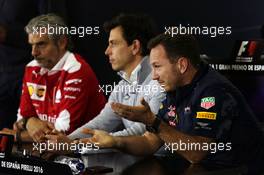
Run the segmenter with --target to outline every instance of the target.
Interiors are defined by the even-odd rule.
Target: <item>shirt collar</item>
[[[127,78],[126,73],[123,71],[119,71],[118,74],[121,78],[130,84],[137,84],[139,80],[140,76],[140,74],[143,64],[148,57],[146,56],[145,56],[140,63],[141,64],[138,64],[134,70],[132,72],[130,78]]]
[[[51,75],[61,70],[62,70],[67,58],[70,54],[69,50],[68,52],[67,50],[63,56],[51,70],[49,70],[46,68],[41,67],[40,72],[41,76],[42,75],[46,73],[48,73],[48,75]]]
[[[203,62],[201,62],[199,66],[199,68],[194,77],[191,83],[187,85],[181,87],[177,87],[175,91],[169,92],[167,94],[167,98],[170,99],[168,100],[173,102],[171,103],[176,103],[176,105],[182,101],[186,98],[186,96],[190,95],[193,90],[196,86],[200,79],[208,72],[209,66],[207,63]]]

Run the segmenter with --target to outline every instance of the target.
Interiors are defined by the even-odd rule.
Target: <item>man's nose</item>
[[[31,53],[33,57],[35,57],[39,55],[40,54],[39,50],[36,46],[32,46],[32,50]]]
[[[154,80],[158,80],[159,77],[155,70],[152,70],[152,79]]]
[[[111,51],[110,47],[108,46],[105,51],[105,55],[109,56]]]

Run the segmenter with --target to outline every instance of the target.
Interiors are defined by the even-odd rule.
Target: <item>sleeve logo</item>
[[[33,100],[44,101],[46,92],[46,87],[45,85],[41,85],[33,83],[27,82],[28,93],[29,93],[31,99]]]
[[[43,88],[39,88],[38,90],[37,88],[37,93],[36,93],[39,98],[43,97],[45,92],[45,89]]]
[[[176,108],[175,106],[170,105],[170,107],[168,107],[169,112],[167,114],[169,118],[169,125],[172,126],[176,126],[176,125],[179,121],[178,122],[178,117],[177,113]]]
[[[217,113],[207,112],[197,112],[196,118],[201,119],[216,120],[216,117]]]
[[[209,109],[214,106],[215,106],[215,97],[206,97],[201,99],[201,103],[200,106],[205,109]]]

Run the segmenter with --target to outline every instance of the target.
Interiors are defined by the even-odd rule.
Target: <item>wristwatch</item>
[[[26,126],[28,121],[28,118],[22,118],[21,121],[22,129],[25,130],[26,130]]]
[[[153,133],[158,133],[160,124],[161,124],[161,120],[157,117],[155,117],[155,119],[152,125],[146,125],[146,130]]]

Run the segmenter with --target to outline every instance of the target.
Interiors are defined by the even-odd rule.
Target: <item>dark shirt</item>
[[[201,136],[214,139],[217,144],[213,144],[209,145],[205,143],[199,146],[204,150],[209,149],[209,153],[203,161],[204,162],[214,163],[224,165],[239,165],[250,161],[255,158],[253,157],[258,155],[260,150],[263,149],[263,135],[258,122],[251,109],[238,89],[232,85],[232,83],[223,76],[204,63],[202,63],[191,84],[178,88],[173,92],[168,93],[166,99],[163,103],[157,116],[165,121],[179,131],[192,136]]]

